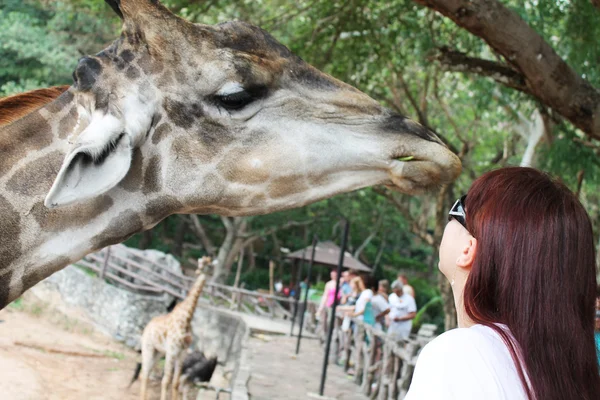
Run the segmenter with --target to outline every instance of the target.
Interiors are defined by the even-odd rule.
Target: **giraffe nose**
[[[91,89],[95,83],[98,77],[102,71],[102,64],[95,58],[86,56],[80,59],[78,64],[73,74],[73,78],[75,85],[79,90],[84,91]]]
[[[418,138],[444,145],[445,146],[438,136],[434,132],[418,123],[400,115],[390,115],[383,123],[383,128],[385,131],[411,135],[418,137]]]

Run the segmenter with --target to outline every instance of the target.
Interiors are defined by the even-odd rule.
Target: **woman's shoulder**
[[[458,328],[447,331],[438,336],[426,345],[422,350],[420,356],[441,357],[453,357],[457,355],[464,357],[470,354],[476,357],[482,355],[486,349],[490,348],[489,343],[496,341],[495,334],[492,329],[479,325],[468,328]]]

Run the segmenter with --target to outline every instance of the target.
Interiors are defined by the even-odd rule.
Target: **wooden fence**
[[[143,256],[140,252],[122,245],[116,245],[105,248],[98,252],[90,254],[74,264],[94,271],[101,278],[113,284],[139,293],[153,295],[166,293],[179,299],[184,299],[195,278],[170,270],[163,265]],[[211,305],[232,310],[275,319],[291,320],[294,313],[295,300],[291,297],[283,297],[207,281],[202,296]],[[316,327],[316,322],[314,318],[307,321],[306,328],[313,331]],[[309,311],[313,311],[317,308],[315,302],[309,302],[308,307]],[[314,311],[308,313],[314,316]]]
[[[355,329],[342,330],[343,315],[338,315],[335,322],[333,340],[333,353],[332,362],[343,367],[347,373],[352,366],[354,370],[354,382],[360,386],[360,391],[371,399],[386,400],[399,400],[404,399],[411,381],[419,350],[434,337],[436,325],[424,324],[417,335],[412,336],[407,340],[398,341],[391,339],[382,331],[358,321],[354,321]]]

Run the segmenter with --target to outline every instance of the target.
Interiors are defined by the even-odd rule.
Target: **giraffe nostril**
[[[88,57],[83,57],[79,62],[73,74],[73,78],[74,82],[78,89],[83,91],[91,89],[95,83],[98,77],[102,71],[102,65],[96,58]]]

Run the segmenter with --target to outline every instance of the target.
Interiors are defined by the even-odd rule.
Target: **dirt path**
[[[253,400],[269,400],[273,399],[302,400],[310,398],[310,394],[318,392],[320,382],[323,357],[323,349],[315,339],[306,339],[302,341],[299,355],[295,358],[296,337],[262,335],[258,337],[251,337],[248,344],[250,352],[249,358],[252,374],[249,383],[249,392]],[[331,364],[328,369],[324,395],[328,398],[343,400],[366,400],[367,398],[360,393],[360,389],[343,371],[341,367]]]
[[[26,296],[24,300],[10,306],[0,312],[0,398],[8,400],[67,400],[72,399],[101,400],[137,400],[139,395],[139,380],[130,389],[126,388],[132,376],[133,370],[139,358],[139,354],[97,331],[91,324],[80,317],[67,316],[49,308],[31,296]],[[151,400],[159,398],[160,386],[158,382],[151,382]],[[71,355],[76,353],[84,355]]]

